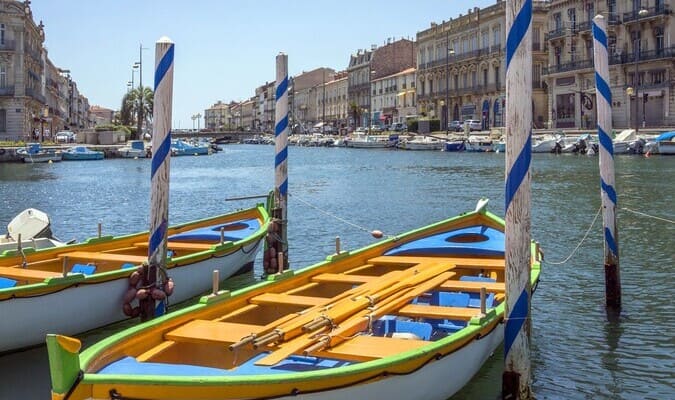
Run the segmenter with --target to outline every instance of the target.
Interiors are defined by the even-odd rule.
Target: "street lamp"
[[[446,32],[446,54],[445,73],[446,77],[445,98],[445,118],[446,136],[450,135],[449,134],[449,109],[450,105],[449,100],[449,69],[448,71],[449,63],[449,56],[454,54],[454,49],[449,48],[449,34],[450,33]]]
[[[143,101],[144,93],[142,81],[142,50],[147,49],[142,47],[142,42],[139,46],[139,61],[134,64],[133,68],[139,67],[139,98],[140,106],[139,108],[137,126],[138,138],[142,140],[144,136],[142,129],[143,121]]]
[[[368,119],[367,123],[368,129],[368,135],[370,135],[371,131],[371,125],[372,115],[371,117],[372,109],[372,76],[377,72],[373,70],[372,69],[370,62],[368,66],[369,71],[368,78]]]
[[[639,130],[638,111],[638,101],[639,69],[639,64],[638,62],[640,54],[640,35],[636,34],[633,41],[635,70],[633,82],[633,87],[627,87],[626,92],[629,97],[635,96],[635,133],[637,136]],[[643,8],[638,11],[637,16],[638,16],[637,21],[648,14],[648,10]],[[643,98],[643,107],[642,124],[644,128],[646,126],[645,113],[645,98]]]

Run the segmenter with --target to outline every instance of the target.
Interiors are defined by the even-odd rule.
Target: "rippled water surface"
[[[531,353],[534,393],[537,399],[662,399],[675,397],[675,316],[673,275],[675,225],[639,215],[633,211],[675,220],[674,157],[617,157],[616,169],[619,204],[618,218],[624,309],[618,320],[609,323],[604,306],[604,279],[601,217],[597,221],[574,256],[565,265],[552,264],[566,258],[583,238],[601,205],[597,157],[533,154],[532,193],[533,238],[541,242],[547,261],[532,307],[533,324]],[[479,197],[489,197],[491,211],[504,215],[504,154],[475,154],[291,147],[289,151],[289,250],[291,265],[298,268],[319,261],[334,250],[335,236],[340,236],[343,248],[356,248],[373,242],[367,230],[378,229],[392,235],[473,209]],[[0,231],[20,211],[31,206],[47,212],[52,218],[53,231],[59,238],[80,240],[97,235],[97,223],[101,221],[104,234],[124,234],[148,229],[150,160],[115,160],[28,165],[0,163]],[[172,223],[184,222],[252,205],[255,200],[225,201],[229,197],[264,194],[274,185],[273,146],[233,145],[210,157],[180,157],[171,159],[170,218]],[[0,399],[48,398],[50,385],[45,346],[0,357]],[[455,399],[495,399],[500,391],[503,356],[497,353]],[[129,323],[104,328],[81,336],[86,347]],[[232,289],[253,282],[262,270],[259,261],[254,272],[226,283]]]

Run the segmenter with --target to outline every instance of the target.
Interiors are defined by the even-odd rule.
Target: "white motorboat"
[[[29,208],[20,213],[11,220],[7,227],[7,234],[0,236],[0,253],[9,250],[20,250],[26,248],[40,249],[61,246],[67,244],[53,237],[51,230],[50,220],[47,214],[37,209]]]
[[[549,153],[553,152],[557,142],[559,138],[554,135],[550,134],[543,134],[545,135],[532,136],[532,153]]]
[[[466,151],[471,152],[488,152],[492,151],[493,141],[490,137],[482,135],[470,135],[466,142]]]
[[[16,151],[17,155],[19,155],[24,163],[44,163],[62,161],[62,152],[50,149],[46,149],[42,148],[40,143],[28,143],[25,148],[21,148]]]
[[[140,140],[129,140],[126,146],[122,147],[118,150],[118,155],[123,158],[134,158],[134,159],[147,157],[148,153],[146,152],[145,145],[144,141]]]
[[[411,138],[399,141],[396,147],[400,149],[409,150],[423,150],[438,151],[443,149],[444,145],[443,141],[437,138],[430,136],[418,135]]]
[[[660,135],[653,140],[647,143],[647,154],[664,154],[671,155],[675,154],[675,131],[670,131],[672,132],[667,132]]]
[[[627,129],[620,132],[613,140],[613,154],[642,154],[646,143],[644,139],[638,138],[634,129]]]
[[[356,148],[387,148],[394,147],[397,142],[398,136],[396,136],[396,140],[394,140],[388,135],[363,135],[357,134],[348,140],[347,147]]]

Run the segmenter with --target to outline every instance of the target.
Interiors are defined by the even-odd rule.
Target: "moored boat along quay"
[[[672,258],[673,212],[672,157],[616,157],[618,221],[622,250],[621,274],[624,306],[619,320],[608,320],[604,307],[603,237],[598,217],[598,160],[594,157],[557,157],[546,154],[532,154],[532,237],[539,241],[545,255],[538,287],[532,303],[532,355],[533,391],[536,398],[655,399],[671,397],[673,385],[671,347],[663,333],[675,330],[671,305],[662,299],[670,292]],[[479,197],[489,197],[488,209],[498,215],[504,215],[504,158],[493,154],[393,151],[341,148],[310,148],[295,146],[289,148],[289,209],[288,220],[289,260],[292,270],[315,263],[335,252],[335,237],[339,235],[343,252],[378,242],[366,231],[381,230],[386,238],[473,209]],[[59,239],[81,241],[96,236],[99,221],[103,235],[118,235],[147,229],[151,164],[123,158],[105,162],[80,163],[68,162],[31,166],[18,163],[0,163],[0,188],[5,206],[0,211],[0,228],[29,205],[50,214],[53,232]],[[249,206],[250,200],[224,202],[224,198],[267,193],[273,178],[273,146],[223,145],[223,150],[208,157],[178,157],[171,162],[170,224],[177,224]],[[45,345],[0,356],[0,399],[48,398],[51,385]],[[494,355],[454,399],[497,399],[503,368],[503,349],[497,348]],[[138,322],[133,320],[78,335],[84,349]],[[257,257],[253,271],[224,282],[220,289],[238,290],[260,281],[263,260]],[[170,313],[198,301],[195,297],[181,305],[170,304]],[[69,196],[60,195],[66,187],[74,193]]]

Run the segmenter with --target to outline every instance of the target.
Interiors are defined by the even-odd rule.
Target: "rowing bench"
[[[148,257],[142,256],[108,253],[80,251],[73,251],[75,252],[62,253],[57,256],[62,259],[67,257],[69,259],[92,261],[104,261],[124,263],[142,264],[143,262],[147,262]]]
[[[40,270],[36,270],[27,268],[13,267],[0,267],[0,276],[1,276],[21,281],[34,282],[43,282],[45,279],[57,277],[62,277],[63,273],[57,272]]]

